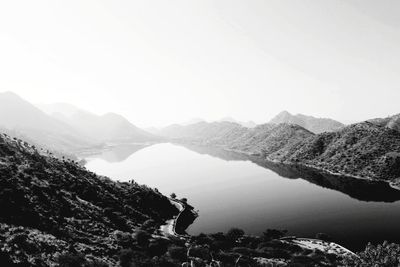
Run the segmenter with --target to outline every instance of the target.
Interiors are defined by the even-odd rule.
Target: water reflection
[[[109,163],[115,163],[124,161],[130,157],[133,154],[143,149],[152,145],[152,144],[141,143],[139,144],[127,144],[111,146],[110,148],[100,151],[97,153],[92,154],[89,158],[94,158],[101,159]]]
[[[343,177],[319,172],[313,169],[297,166],[290,166],[266,161],[258,157],[250,156],[244,154],[213,147],[201,146],[186,144],[180,144],[181,146],[200,154],[205,154],[228,161],[250,161],[262,167],[272,170],[280,176],[285,178],[294,179],[303,179],[322,187],[327,188],[341,192],[355,199],[363,201],[388,202],[394,202],[400,200],[400,191],[390,187],[388,183],[379,181],[371,181],[347,177]]]
[[[118,149],[109,157],[111,151],[104,152],[98,157],[91,157],[86,166],[91,171],[123,181],[134,179],[136,182],[158,188],[160,192],[168,195],[173,192],[177,194],[179,198],[186,197],[191,205],[200,211],[200,215],[187,231],[192,234],[226,231],[233,227],[242,228],[246,233],[258,235],[268,228],[287,229],[291,234],[306,237],[313,237],[316,233],[323,232],[328,234],[348,248],[356,250],[363,249],[367,242],[382,242],[386,240],[393,242],[400,242],[400,231],[397,226],[400,218],[400,196],[398,191],[390,188],[387,184],[321,174],[314,171],[274,164],[238,153],[208,147],[186,146],[163,143],[136,150],[130,147],[127,153],[119,153],[122,149]],[[125,160],[117,161],[129,155]]]

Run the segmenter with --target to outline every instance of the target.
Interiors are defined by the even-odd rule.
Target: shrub
[[[381,245],[374,246],[370,242],[364,251],[358,254],[359,257],[345,258],[342,263],[346,266],[367,267],[373,267],[378,266],[383,267],[400,266],[400,244],[389,243],[386,241]]]

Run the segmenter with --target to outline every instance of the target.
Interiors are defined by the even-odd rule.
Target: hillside
[[[208,123],[204,122],[188,126],[172,126],[164,129],[164,134],[178,142],[192,142],[196,144],[216,146],[263,157],[272,161],[306,166],[344,175],[392,181],[400,177],[400,133],[394,125],[398,117],[394,116],[389,119],[374,120],[374,122],[365,122],[351,125],[333,132],[326,132],[319,134],[315,134],[296,124],[263,124],[251,129],[243,127],[235,123],[222,122],[218,123]]]
[[[382,126],[395,130],[400,131],[400,114],[396,114],[398,115],[391,116],[384,118],[380,118],[369,120],[369,122],[370,122],[377,125]]]
[[[279,125],[264,124],[250,130],[245,134],[239,138],[232,140],[229,144],[229,148],[232,149],[246,152],[252,154],[265,156],[278,151],[287,147],[289,147],[306,138],[314,135],[313,133],[295,124],[277,124]]]
[[[312,136],[287,148],[276,153],[268,155],[269,159],[277,160],[285,162],[294,162],[309,165],[313,167],[325,169],[332,172],[345,174],[367,178],[371,178],[385,180],[392,180],[400,177],[400,133],[384,126],[379,126],[368,122],[364,122],[346,127],[340,131]]]
[[[110,265],[116,265],[115,256],[120,248],[117,241],[116,231],[131,233],[138,230],[146,221],[152,220],[154,225],[158,226],[178,212],[166,197],[155,191],[145,186],[141,186],[135,183],[121,183],[112,181],[106,177],[101,177],[81,167],[72,161],[62,161],[50,156],[41,155],[37,150],[22,141],[12,139],[4,135],[0,135],[0,246],[2,252],[6,252],[12,261],[32,264],[37,261],[45,264],[36,266],[42,266],[53,265],[58,255],[72,250],[85,255],[88,260],[103,261]]]
[[[176,139],[194,140],[203,142],[208,143],[212,143],[226,140],[231,133],[241,132],[246,133],[247,129],[236,123],[228,122],[200,122],[198,123],[192,124],[185,126],[180,125],[176,124],[166,127],[160,130],[159,133],[161,136]]]
[[[314,134],[297,125],[291,124],[263,124],[253,128],[244,127],[236,123],[228,122],[214,122],[210,123],[204,122],[186,126],[176,125],[170,126],[162,130],[162,135],[178,141],[195,142],[199,144],[219,146],[226,148],[259,155],[272,153],[284,147],[304,139]]]
[[[41,108],[53,117],[63,122],[78,131],[100,142],[146,142],[159,140],[159,138],[152,134],[135,126],[121,115],[113,113],[107,113],[103,115],[97,115],[65,103],[55,103],[57,104],[45,105],[40,105]]]
[[[344,124],[341,123],[332,119],[324,118],[316,118],[311,116],[307,116],[302,114],[293,115],[286,111],[283,111],[277,115],[272,119],[271,119],[269,123],[276,124],[287,123],[292,124],[296,124],[316,134],[324,132],[330,132],[338,130],[344,127]]]

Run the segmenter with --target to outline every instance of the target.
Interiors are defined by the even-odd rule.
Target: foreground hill
[[[93,140],[84,135],[70,126],[48,115],[37,108],[17,95],[11,92],[6,92],[4,93],[0,93],[0,127],[5,128],[10,131],[23,138],[25,136],[41,146],[61,151],[72,151],[88,147],[97,145],[97,143],[92,141]]]
[[[165,196],[145,186],[141,186],[134,183],[121,183],[112,181],[108,178],[99,176],[81,167],[72,161],[62,161],[52,157],[40,155],[37,150],[20,140],[14,140],[4,135],[0,135],[0,245],[3,258],[7,256],[6,260],[27,264],[22,266],[42,266],[53,265],[57,260],[58,255],[72,250],[83,254],[89,260],[105,262],[109,265],[116,265],[116,261],[113,257],[118,253],[119,246],[117,242],[116,231],[131,233],[138,230],[146,221],[151,220],[156,227],[179,212]]]
[[[283,111],[274,117],[269,123],[277,124],[286,123],[292,124],[296,124],[316,134],[324,132],[330,132],[338,130],[344,127],[344,124],[341,123],[332,119],[324,118],[316,118],[311,116],[307,116],[302,114],[293,115],[286,111]]]
[[[65,103],[56,103],[58,104],[44,105],[39,106],[49,114],[68,125],[74,129],[100,142],[146,142],[159,140],[159,138],[152,134],[135,126],[121,115],[113,113],[107,113],[103,115],[97,115]]]

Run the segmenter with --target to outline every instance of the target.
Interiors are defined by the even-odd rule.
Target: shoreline
[[[204,145],[211,147],[216,147],[224,150],[241,154],[245,155],[249,157],[255,157],[270,163],[276,164],[280,164],[285,165],[291,167],[301,167],[310,169],[328,174],[335,176],[347,177],[349,178],[367,181],[374,182],[381,182],[386,183],[392,188],[400,191],[400,177],[392,181],[382,180],[370,177],[368,177],[339,172],[335,172],[325,168],[319,167],[309,164],[304,163],[300,163],[286,162],[272,159],[268,157],[264,158],[257,154],[244,151],[235,149],[225,148],[227,147],[216,145],[218,146]]]
[[[187,211],[188,207],[188,205],[179,200],[175,199],[169,198],[170,202],[178,208],[179,212],[176,216],[171,219],[166,221],[166,223],[167,224],[161,225],[159,230],[163,233],[164,236],[173,236],[180,237],[189,236],[187,235],[178,233],[176,228],[179,220],[181,219],[183,213]],[[192,213],[195,218],[199,215],[191,209],[188,211]]]

